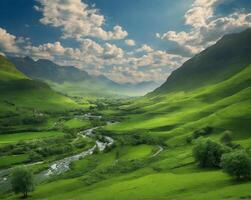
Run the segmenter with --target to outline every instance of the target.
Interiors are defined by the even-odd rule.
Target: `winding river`
[[[97,148],[98,148],[99,151],[104,151],[107,147],[111,146],[114,142],[113,138],[107,136],[103,136],[104,140],[105,141],[102,141],[96,140],[95,145],[89,149],[85,151],[78,154],[72,156],[66,157],[60,160],[54,161],[47,170],[43,171],[38,174],[35,175],[35,179],[39,182],[40,182],[47,179],[52,176],[57,175],[58,175],[67,171],[70,170],[70,166],[72,162],[82,159],[89,155],[92,155]],[[9,178],[12,168],[1,170],[0,171],[0,192],[5,191],[10,189],[10,182]],[[94,127],[89,129],[82,131],[78,133],[78,137],[92,137],[94,136],[93,131],[99,128],[100,127]],[[93,116],[89,113],[84,115],[85,118],[102,118],[102,116]],[[37,164],[40,164],[41,162],[39,163],[35,163],[25,165],[27,166],[33,165]],[[112,122],[107,122],[108,125]]]

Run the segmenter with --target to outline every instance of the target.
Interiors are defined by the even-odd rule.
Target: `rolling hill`
[[[123,84],[117,83],[109,79],[103,75],[97,76],[91,76],[86,72],[77,68],[70,66],[61,66],[56,64],[49,60],[42,59],[35,61],[28,57],[20,58],[22,57],[10,57],[10,60],[14,63],[18,70],[19,70],[32,79],[36,79],[41,80],[46,82],[54,89],[60,92],[75,96],[96,96],[100,97],[119,96],[138,96],[143,95],[155,89],[159,85],[152,81],[146,82],[142,82],[137,84],[127,83]]]
[[[16,69],[14,65],[9,60],[2,56],[0,56],[0,99],[1,116],[10,115],[16,113],[18,113],[23,110],[29,111],[35,109],[43,111],[66,111],[64,110],[79,108],[79,107],[75,102],[68,98],[54,91],[46,84],[39,81],[32,80]]]

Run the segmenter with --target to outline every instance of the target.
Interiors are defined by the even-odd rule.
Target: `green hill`
[[[214,45],[203,51],[186,62],[179,68],[170,75],[165,83],[160,87],[153,92],[153,94],[169,92],[174,91],[185,91],[220,82],[228,78],[237,73],[251,63],[251,29],[247,29],[247,30],[241,33],[230,34],[225,36]]]
[[[218,142],[225,131],[230,131],[233,136],[233,143],[241,148],[251,149],[251,130],[250,125],[251,117],[251,107],[250,103],[251,93],[251,65],[246,65],[242,70],[223,81],[185,92],[180,91],[160,94],[153,97],[148,96],[111,110],[100,110],[102,114],[109,116],[123,117],[122,122],[106,126],[104,132],[119,141],[124,141],[121,146],[118,142],[115,148],[107,152],[94,155],[74,163],[73,168],[62,177],[50,182],[40,185],[32,195],[33,199],[61,199],[66,200],[71,199],[108,200],[112,199],[129,200],[136,199],[143,200],[147,199],[152,200],[156,199],[209,200],[218,200],[227,199],[231,200],[250,199],[251,181],[238,182],[218,168],[200,169],[193,158],[192,150],[197,140],[191,141],[187,139],[192,137],[195,131],[200,130],[206,127],[211,127],[213,131],[205,137],[210,138]],[[159,145],[163,146],[163,151],[159,152]]]
[[[32,199],[60,199],[64,200],[73,199],[104,200],[116,199],[123,200],[143,200],[147,199],[151,200],[160,199],[167,200],[171,199],[184,200],[219,200],[226,199],[231,200],[250,199],[250,192],[251,184],[250,180],[238,181],[224,172],[219,168],[200,168],[193,157],[193,148],[200,138],[209,138],[223,145],[221,138],[223,134],[227,132],[231,134],[232,139],[230,148],[244,150],[250,153],[251,145],[251,106],[250,102],[251,96],[251,64],[249,47],[251,35],[251,30],[242,33],[226,36],[215,45],[206,50],[186,63],[169,78],[165,84],[152,93],[142,98],[125,101],[112,101],[105,106],[99,106],[98,114],[103,115],[105,119],[110,119],[120,122],[106,125],[103,129],[97,131],[97,136],[108,135],[114,139],[116,145],[104,152],[94,154],[73,163],[69,171],[38,186],[35,192],[31,193]],[[12,199],[18,198],[8,193],[4,197]],[[206,129],[210,130],[205,134]],[[198,133],[202,134],[195,137]]]
[[[249,43],[251,36],[251,30],[237,34],[226,36],[216,44],[190,60],[168,78],[167,82],[158,89],[149,95],[127,105],[120,107],[125,119],[120,123],[106,127],[106,130],[120,136],[135,133],[146,135],[149,137],[160,138],[166,145],[166,150],[150,166],[157,169],[161,174],[153,172],[129,181],[125,180],[120,182],[123,186],[114,184],[109,189],[119,190],[123,188],[123,195],[128,194],[132,185],[138,188],[137,192],[141,193],[137,197],[144,200],[143,188],[148,187],[146,197],[153,197],[152,199],[236,199],[250,198],[250,193],[246,192],[251,185],[251,181],[242,183],[233,182],[228,175],[224,174],[219,169],[199,169],[194,161],[192,154],[192,150],[196,141],[190,141],[196,131],[201,130],[206,127],[210,127],[213,132],[203,137],[208,137],[219,142],[223,133],[227,131],[231,133],[233,138],[233,143],[243,149],[251,149],[251,106],[250,102],[251,96],[251,60]],[[105,187],[100,187],[97,191],[106,191]],[[155,185],[160,182],[161,187]],[[121,199],[130,199],[123,196]],[[207,71],[211,65],[212,70]],[[109,195],[110,199],[115,196]],[[205,189],[202,185],[206,185]]]
[[[2,56],[1,54],[0,56],[0,79],[1,81],[5,80],[16,79],[27,79],[27,77],[15,68],[14,64],[13,64]]]
[[[74,109],[79,107],[75,102],[70,99],[55,92],[46,84],[38,81],[31,80],[26,76],[16,69],[14,65],[8,60],[2,56],[0,58],[0,102],[1,116],[10,115],[10,113],[19,113],[18,109],[19,110],[30,110],[35,109],[43,111],[63,111],[71,109]]]

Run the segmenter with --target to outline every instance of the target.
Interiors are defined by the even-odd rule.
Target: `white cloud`
[[[151,69],[147,71],[140,71],[136,69],[128,67],[124,67],[114,66],[109,72],[105,73],[106,76],[112,79],[117,82],[121,82],[125,83],[129,81],[133,82],[152,81],[161,82],[166,79],[167,75],[167,73],[163,72],[164,71],[160,68],[155,69]],[[127,78],[130,77],[130,79]]]
[[[151,52],[154,50],[148,45],[145,44],[143,45],[139,48],[135,51],[137,52]]]
[[[123,58],[124,52],[123,50],[115,45],[112,44],[106,43],[104,47],[104,59],[120,58]]]
[[[43,24],[61,28],[63,32],[63,38],[71,38],[75,39],[79,41],[87,37],[95,37],[104,40],[118,40],[123,39],[129,34],[124,30],[123,30],[121,26],[115,26],[112,31],[107,31],[102,28],[105,22],[104,16],[100,14],[98,10],[92,7],[89,7],[87,4],[80,0],[37,0],[41,3],[41,7],[35,7],[35,9],[41,11],[44,17],[40,20]]]
[[[129,55],[125,53],[122,49],[113,44],[106,43],[102,46],[94,41],[87,39],[82,42],[82,43],[80,48],[73,48],[63,47],[60,42],[51,43],[35,46],[28,45],[25,49],[25,54],[31,56],[36,59],[42,58],[51,60],[62,65],[71,65],[76,66],[85,70],[92,74],[103,74],[108,76],[114,80],[120,82],[138,82],[146,80],[154,80],[158,82],[165,80],[168,74],[173,70],[180,66],[185,60],[183,57],[165,52],[160,50],[149,52],[141,56],[137,57],[133,54]]]
[[[65,50],[61,45],[60,42],[55,42],[54,44],[50,43],[44,44],[37,47],[35,46],[29,45],[25,47],[24,47],[26,52],[24,53],[31,56],[36,59],[38,58],[49,59],[53,59],[53,56],[60,55],[64,54]]]
[[[226,16],[216,16],[215,11],[216,6],[225,1],[223,0],[195,0],[191,8],[186,12],[185,17],[185,23],[191,27],[190,31],[186,32],[182,31],[181,32],[169,31],[161,35],[162,34],[157,33],[156,36],[158,38],[175,42],[186,51],[192,54],[198,53],[207,47],[213,44],[217,41],[224,35],[230,33],[238,32],[243,30],[251,26],[251,13],[247,13],[237,12],[230,14]]]
[[[19,48],[17,42],[18,44],[18,38],[16,36],[12,35],[5,30],[6,29],[0,28],[0,50],[4,52],[15,53],[19,52],[20,49]]]
[[[129,46],[135,46],[136,44],[134,40],[128,39],[129,40],[125,40],[125,44]]]

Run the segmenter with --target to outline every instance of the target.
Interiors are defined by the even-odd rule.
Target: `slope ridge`
[[[154,95],[160,93],[170,92],[175,91],[183,91],[192,90],[196,88],[202,87],[209,84],[213,84],[224,80],[239,72],[249,64],[251,63],[251,28],[247,29],[247,30],[240,33],[230,34],[225,36],[221,39],[214,45],[208,48],[192,58],[186,62],[179,68],[172,73],[168,78],[166,82],[151,94]]]

